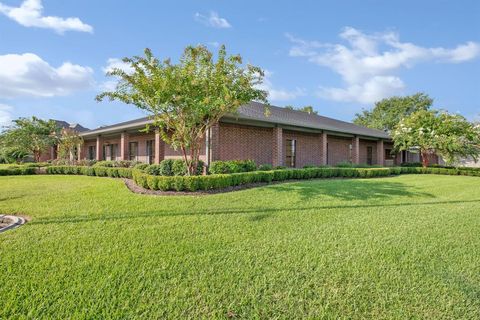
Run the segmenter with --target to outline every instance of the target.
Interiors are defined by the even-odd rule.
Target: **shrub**
[[[31,175],[35,174],[36,167],[10,167],[8,168],[0,168],[0,176],[20,175]]]
[[[276,165],[275,170],[282,170],[289,169],[285,166],[277,166]]]
[[[255,162],[252,160],[231,160],[227,161],[213,161],[209,168],[209,173],[214,174],[220,174],[235,173],[248,172],[255,171],[257,168]]]
[[[402,162],[401,167],[422,167],[422,163],[420,162],[413,162],[411,163],[403,163]]]
[[[76,165],[81,166],[91,166],[95,165],[97,161],[95,160],[80,160],[76,162]]]
[[[121,160],[113,161],[109,161],[111,160],[105,161],[99,161],[94,164],[95,167],[113,167],[128,168],[132,168],[136,165],[141,163],[138,161]]]
[[[269,164],[261,164],[263,165],[259,165],[257,169],[259,171],[269,171],[273,170],[273,166]]]
[[[158,176],[161,175],[162,164],[154,164],[150,165],[146,165],[148,166],[143,170],[146,174]]]
[[[172,171],[174,176],[183,176],[187,174],[187,168],[183,160],[177,159],[173,161],[172,166]]]
[[[311,164],[306,164],[308,165],[304,165],[303,168],[304,169],[311,168],[315,168],[318,166]]]
[[[340,168],[352,168],[353,166],[353,164],[351,162],[347,161],[343,161],[338,163],[335,165],[335,167]]]
[[[172,169],[174,160],[172,159],[166,159],[160,162],[160,164],[159,175],[166,176],[173,176],[173,171]]]
[[[140,163],[138,164],[137,164],[132,168],[140,170],[144,170],[150,165],[145,163]]]

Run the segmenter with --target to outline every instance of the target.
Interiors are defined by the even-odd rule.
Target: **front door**
[[[373,148],[370,146],[368,146],[367,149],[367,163],[368,165],[372,165],[373,163]]]

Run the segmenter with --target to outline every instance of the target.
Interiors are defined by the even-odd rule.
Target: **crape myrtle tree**
[[[403,150],[418,149],[422,157],[422,163],[425,168],[429,165],[429,158],[431,155],[438,154],[449,164],[455,163],[458,158],[470,156],[476,161],[480,153],[480,127],[469,122],[462,116],[457,114],[450,114],[446,112],[434,110],[422,110],[413,113],[401,120],[392,132],[392,136],[395,149],[399,151]]]
[[[355,124],[375,129],[391,132],[398,123],[405,117],[417,111],[424,110],[429,110],[433,103],[433,100],[426,93],[417,93],[413,95],[400,97],[398,96],[387,98],[377,102],[372,110],[364,110],[360,113],[357,113],[353,121]]]
[[[75,130],[67,128],[61,129],[61,134],[58,140],[58,154],[59,158],[64,159],[70,160],[74,155],[76,150],[79,152],[77,149],[83,145],[83,139]],[[75,159],[72,160],[75,162]]]
[[[14,150],[18,154],[26,154],[33,155],[34,160],[38,162],[42,153],[46,151],[50,147],[55,145],[58,140],[58,129],[55,121],[51,120],[46,121],[33,116],[30,118],[21,118],[14,120],[12,125],[6,128],[1,137],[1,147],[7,150]]]
[[[172,63],[170,59],[161,61],[155,57],[149,49],[145,49],[143,57],[137,56],[122,59],[133,71],[128,71],[116,68],[108,72],[107,75],[117,78],[118,82],[114,91],[100,93],[96,98],[98,102],[106,98],[134,105],[152,115],[153,124],[159,131],[163,140],[177,150],[181,150],[188,174],[193,175],[197,170],[202,141],[210,128],[219,121],[221,117],[228,113],[235,113],[240,106],[253,100],[266,102],[267,93],[257,87],[262,83],[264,74],[260,68],[250,65],[243,65],[241,55],[227,55],[225,46],[220,47],[216,61],[211,52],[204,46],[189,46],[184,51],[182,56],[177,64]]]

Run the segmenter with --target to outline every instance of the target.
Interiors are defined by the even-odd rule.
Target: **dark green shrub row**
[[[234,173],[249,172],[254,171],[258,168],[253,160],[231,160],[227,161],[214,161],[210,164],[209,169],[209,173],[214,174],[225,174]]]
[[[22,167],[14,167],[4,168],[0,168],[0,176],[20,175],[32,175],[36,173],[36,168],[34,167],[30,167],[24,166]]]
[[[139,161],[119,160],[115,161],[99,161],[93,164],[93,166],[98,167],[107,167],[126,168],[132,168],[136,165],[140,163]]]
[[[78,175],[97,176],[102,177],[125,178],[132,178],[132,169],[128,168],[99,167],[91,166],[93,167],[83,166],[51,166],[46,168],[46,174],[64,174],[71,175],[69,174]]]
[[[149,165],[143,169],[147,174],[159,176],[183,176],[187,174],[187,167],[182,159],[166,159],[157,164]],[[196,175],[202,175],[204,168],[204,162],[199,159]]]

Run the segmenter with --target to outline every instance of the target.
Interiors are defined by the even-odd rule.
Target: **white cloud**
[[[301,88],[297,88],[294,90],[289,90],[278,88],[274,86],[271,80],[273,73],[267,70],[264,70],[265,76],[262,84],[258,86],[259,89],[264,90],[268,92],[268,99],[275,101],[283,101],[292,100],[300,96],[305,95],[305,90]]]
[[[206,15],[201,14],[197,12],[194,16],[195,20],[207,26],[213,27],[216,28],[230,28],[232,27],[230,23],[224,18],[220,17],[217,12],[211,11],[208,16]]]
[[[88,67],[73,64],[69,62],[65,62],[57,68],[53,67],[36,55],[29,52],[24,54],[14,54],[0,55],[0,98],[11,98],[27,96],[42,97],[46,97],[67,95],[75,91],[87,89],[94,84],[93,76],[93,70]]]
[[[10,124],[12,120],[11,112],[13,109],[12,107],[4,104],[0,104],[0,130],[1,132],[1,128]]]
[[[120,59],[116,58],[109,58],[106,65],[101,70],[105,73],[112,71],[114,69],[118,69],[122,70],[128,74],[132,73],[135,71],[134,70],[129,64],[124,62]],[[114,91],[118,82],[117,80],[107,80],[100,84],[100,90],[103,91]]]
[[[211,47],[218,48],[220,45],[220,43],[216,41],[211,41],[213,42],[208,42],[208,45],[213,46]]]
[[[346,27],[339,35],[346,43],[346,45],[303,40],[288,34],[286,35],[292,44],[289,54],[295,57],[304,57],[311,62],[321,66],[329,68],[340,75],[345,84],[345,88],[327,88],[321,87],[318,93],[321,97],[337,101],[348,101],[366,103],[372,103],[386,97],[400,93],[405,86],[403,82],[396,74],[401,68],[410,68],[421,62],[459,63],[474,59],[480,55],[480,44],[473,42],[468,42],[452,48],[435,47],[433,48],[423,47],[407,42],[401,42],[398,35],[393,32],[366,34],[354,28]]]
[[[93,27],[82,22],[79,18],[75,17],[64,18],[53,16],[42,16],[43,8],[41,0],[26,0],[18,7],[12,7],[0,3],[0,12],[18,23],[26,27],[34,27],[51,29],[60,34],[62,34],[67,31],[93,32]]]

